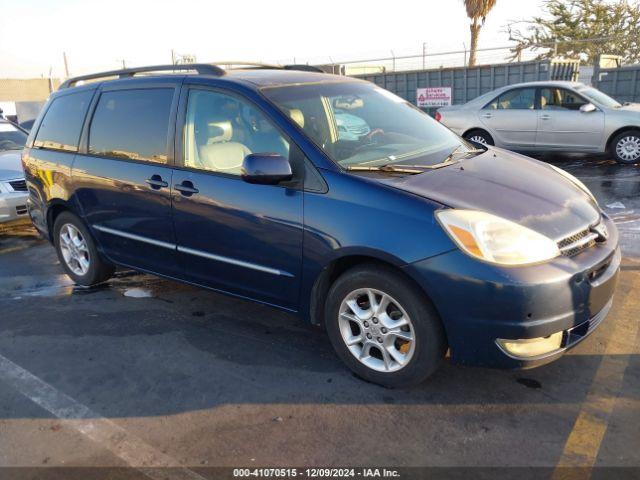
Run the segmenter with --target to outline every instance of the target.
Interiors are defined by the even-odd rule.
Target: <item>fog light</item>
[[[551,353],[560,349],[564,332],[560,331],[549,336],[529,339],[519,339],[515,340],[509,339],[497,339],[496,341],[499,346],[504,352],[513,357],[522,358],[529,358]]]

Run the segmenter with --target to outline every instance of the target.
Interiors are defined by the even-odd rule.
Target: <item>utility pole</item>
[[[175,53],[173,49],[171,49],[171,64],[174,65],[176,64]]]
[[[68,63],[66,52],[63,52],[63,58],[64,62],[65,74],[66,78],[69,78],[70,76],[69,72]]]
[[[126,69],[125,59],[122,59],[122,68],[125,69]]]
[[[425,70],[426,68],[426,42],[423,42],[422,47],[422,69]]]

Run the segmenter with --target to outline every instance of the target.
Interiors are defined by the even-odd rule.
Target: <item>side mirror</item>
[[[285,181],[291,180],[293,176],[290,163],[287,159],[280,155],[275,153],[257,153],[247,155],[244,159],[241,171],[241,177],[244,181],[254,184],[273,185]]]
[[[580,111],[583,113],[588,113],[596,111],[597,109],[592,103],[588,103],[586,104],[585,104],[580,107]]]

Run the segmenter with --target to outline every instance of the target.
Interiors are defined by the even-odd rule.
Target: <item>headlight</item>
[[[437,218],[454,241],[464,252],[481,260],[502,265],[524,265],[537,263],[549,260],[558,256],[560,252],[556,243],[548,237],[515,223],[497,216],[482,211],[447,209],[436,212]]]
[[[586,186],[586,185],[574,176],[563,170],[553,165],[548,165],[558,173],[571,182],[580,189],[591,198],[596,205],[599,205],[595,197],[592,193]]]

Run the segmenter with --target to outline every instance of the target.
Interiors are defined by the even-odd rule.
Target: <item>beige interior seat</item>
[[[289,115],[290,117],[300,128],[304,128],[305,123],[304,116],[304,115],[300,109],[289,109]]]
[[[203,167],[215,171],[221,171],[231,173],[239,173],[244,159],[247,155],[252,153],[250,149],[245,145],[238,142],[232,141],[233,135],[233,129],[230,121],[223,121],[221,122],[213,122],[208,124],[209,136],[206,145],[201,146],[199,150],[199,159]]]

